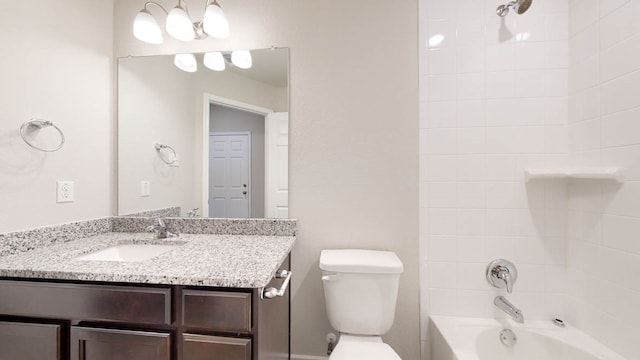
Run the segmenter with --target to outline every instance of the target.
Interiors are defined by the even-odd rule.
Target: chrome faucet
[[[517,270],[514,264],[507,260],[501,259],[492,261],[487,267],[486,274],[488,282],[493,286],[497,288],[506,288],[508,293],[512,293],[513,286],[517,279]]]
[[[494,300],[494,304],[501,310],[507,314],[516,322],[522,324],[524,323],[524,317],[521,310],[517,308],[504,297],[502,296],[497,296]]]
[[[162,239],[166,238],[170,236],[177,236],[178,234],[169,230],[166,225],[163,219],[161,218],[157,218],[155,224],[147,227],[147,231],[151,232],[155,232],[158,239]]]
[[[198,212],[199,208],[194,208],[190,210],[189,210],[187,214],[187,217],[199,217]]]

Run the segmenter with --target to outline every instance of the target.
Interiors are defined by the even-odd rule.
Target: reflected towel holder
[[[65,143],[65,137],[61,129],[51,122],[47,120],[39,119],[32,118],[21,125],[20,130],[20,134],[24,142],[29,146],[37,150],[45,152],[54,152],[62,148]],[[30,131],[36,131],[49,126],[54,128],[58,132],[60,136],[60,143],[56,147],[48,149],[42,148],[35,145],[30,142],[26,137],[25,132]]]
[[[169,165],[170,165],[174,164],[177,160],[177,155],[175,151],[171,146],[163,144],[155,143],[155,148],[158,153],[159,158],[165,163]],[[162,150],[166,150],[164,149],[168,150],[173,153],[173,160],[171,161],[167,160],[164,155],[163,156]]]

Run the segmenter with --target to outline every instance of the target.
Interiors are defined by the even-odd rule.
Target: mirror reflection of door
[[[288,218],[288,112],[274,112],[266,115],[266,147],[265,151],[266,159],[266,174],[265,178],[266,184],[266,218]]]
[[[250,156],[251,138],[250,133],[213,133],[210,137],[210,149],[209,153],[210,159],[210,175],[209,179],[210,185],[209,214],[215,217],[228,218],[247,218],[251,216],[250,209],[250,168],[251,160]]]
[[[208,216],[223,218],[265,218],[265,194],[265,116],[241,109],[211,103],[209,115],[209,193]],[[245,135],[246,143],[240,142],[238,137],[241,133]],[[219,136],[224,134],[229,135],[225,137]],[[244,157],[246,161],[240,159]]]

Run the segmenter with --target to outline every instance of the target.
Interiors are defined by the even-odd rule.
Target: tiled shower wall
[[[529,319],[563,316],[564,303],[567,208],[567,185],[560,182],[524,183],[524,169],[567,165],[568,157],[568,0],[536,0],[525,15],[518,16],[513,12],[503,19],[495,14],[499,0],[420,0],[420,6],[420,175],[421,315],[424,330],[428,315],[451,315],[490,317],[496,315],[492,301],[498,292],[488,285],[484,274],[487,263],[495,258],[508,258],[517,264],[520,277],[509,300],[524,310],[525,317]],[[427,332],[422,330],[423,349],[426,344]]]
[[[567,305],[569,321],[630,359],[640,359],[640,69],[640,0],[571,0],[570,5],[570,72],[569,81],[570,109],[569,138],[572,164],[578,166],[619,166],[625,169],[626,180],[622,185],[590,183],[570,184],[569,189],[568,242],[567,264],[568,270]]]

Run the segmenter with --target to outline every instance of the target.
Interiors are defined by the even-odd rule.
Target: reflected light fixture
[[[209,69],[216,71],[221,71],[225,70],[227,62],[238,68],[243,69],[248,69],[252,67],[252,58],[250,50],[236,50],[231,52],[231,54],[224,54],[221,52],[209,52],[204,54],[203,63]],[[174,64],[181,70],[188,72],[193,72],[197,71],[197,62],[194,54],[186,53],[176,55],[174,59]]]
[[[205,0],[205,9],[202,21],[196,22],[192,21],[187,5],[184,0],[178,0],[178,4],[172,9],[168,11],[161,5],[154,1],[150,1],[146,2],[143,9],[135,16],[133,24],[133,32],[135,37],[141,41],[151,44],[161,44],[163,41],[162,31],[160,26],[149,10],[150,4],[158,7],[167,14],[165,29],[170,36],[178,40],[187,42],[196,39],[203,39],[209,36],[217,38],[226,38],[230,35],[228,22],[217,0]]]
[[[187,54],[179,54],[175,55],[174,62],[175,66],[182,70],[186,72],[197,72],[197,62],[194,54],[185,53]]]
[[[234,50],[231,55],[231,60],[234,65],[239,68],[244,69],[248,69],[252,67],[252,59],[251,54],[249,50]]]
[[[221,71],[225,70],[225,60],[221,52],[209,52],[205,53],[203,61],[204,65],[208,68],[215,71]]]

